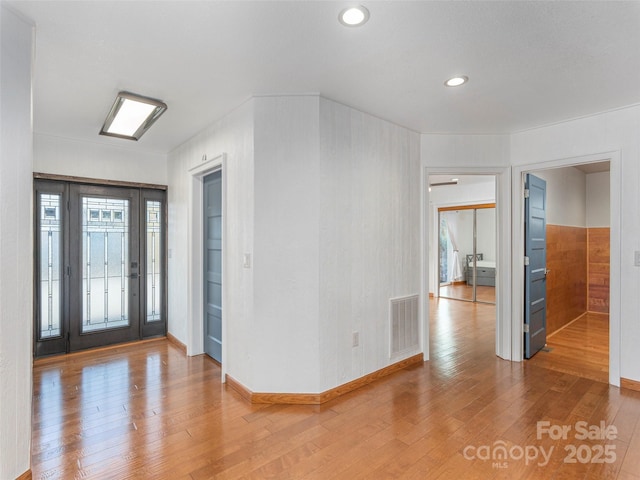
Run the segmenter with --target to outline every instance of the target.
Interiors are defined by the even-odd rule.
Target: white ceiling
[[[36,51],[34,97],[34,130],[39,133],[112,144],[154,152],[167,153],[253,95],[317,93],[422,133],[509,133],[640,102],[640,2],[520,1],[507,2],[363,1],[371,13],[369,22],[360,28],[343,28],[336,15],[348,2],[316,1],[281,2],[147,1],[2,1],[36,23]],[[170,108],[138,143],[97,136],[105,117],[120,89],[164,100]],[[455,73],[469,75],[469,84],[458,88],[445,88],[442,83]]]
[[[588,174],[608,172],[610,171],[610,161],[605,161],[603,162],[599,162],[589,163],[578,165],[575,167],[583,172],[583,173]]]

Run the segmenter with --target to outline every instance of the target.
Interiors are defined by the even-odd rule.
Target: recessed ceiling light
[[[454,87],[459,86],[464,84],[468,81],[468,77],[466,76],[457,76],[449,79],[444,82],[445,86],[452,87]]]
[[[341,11],[339,15],[339,20],[343,25],[351,27],[356,26],[360,26],[367,22],[369,18],[369,13],[368,9],[363,6],[359,5],[360,6],[349,7]]]
[[[457,182],[460,180],[457,178],[453,178],[452,177],[451,182]]]
[[[167,108],[167,105],[161,101],[137,95],[127,92],[120,92],[117,97],[106,118],[99,135],[112,136],[125,139],[138,140],[164,112]]]

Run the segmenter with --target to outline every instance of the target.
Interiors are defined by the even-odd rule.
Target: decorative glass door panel
[[[161,202],[148,200],[146,202],[146,271],[146,322],[156,322],[161,320],[162,306],[162,288],[161,279],[162,257],[161,240],[162,236],[161,225]]]
[[[62,253],[61,210],[62,194],[43,194],[39,194],[40,214],[39,267],[40,313],[39,338],[49,338],[61,336],[61,299],[62,269],[61,265]]]
[[[68,221],[67,210],[67,189],[65,185],[54,182],[41,181],[36,183],[34,203],[35,232],[34,281],[35,293],[34,318],[34,354],[38,356],[64,351],[66,347],[67,291],[67,281],[65,257],[67,238],[66,222]]]
[[[70,256],[70,282],[69,351],[140,339],[141,335],[140,329],[139,264],[140,249],[139,198],[139,189],[85,185],[70,185]]]
[[[128,276],[129,256],[129,220],[130,202],[126,199],[83,197],[82,202],[82,296],[83,300],[82,311],[82,333],[99,331],[111,328],[126,327],[130,325],[129,310],[129,280]]]
[[[166,245],[165,241],[166,229],[166,197],[165,192],[149,190],[141,190],[141,224],[140,228],[141,248],[141,255],[144,265],[144,269],[140,268],[141,307],[141,328],[143,337],[161,336],[166,334]]]

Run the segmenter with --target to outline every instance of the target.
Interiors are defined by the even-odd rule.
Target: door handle
[[[136,279],[139,278],[139,274],[137,273],[132,273],[128,276],[132,279]]]

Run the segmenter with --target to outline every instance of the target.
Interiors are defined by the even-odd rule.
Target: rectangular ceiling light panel
[[[166,104],[158,100],[145,97],[126,92],[120,92],[117,97],[108,115],[100,132],[101,135],[104,135],[133,140],[138,140],[164,112],[167,108]]]

